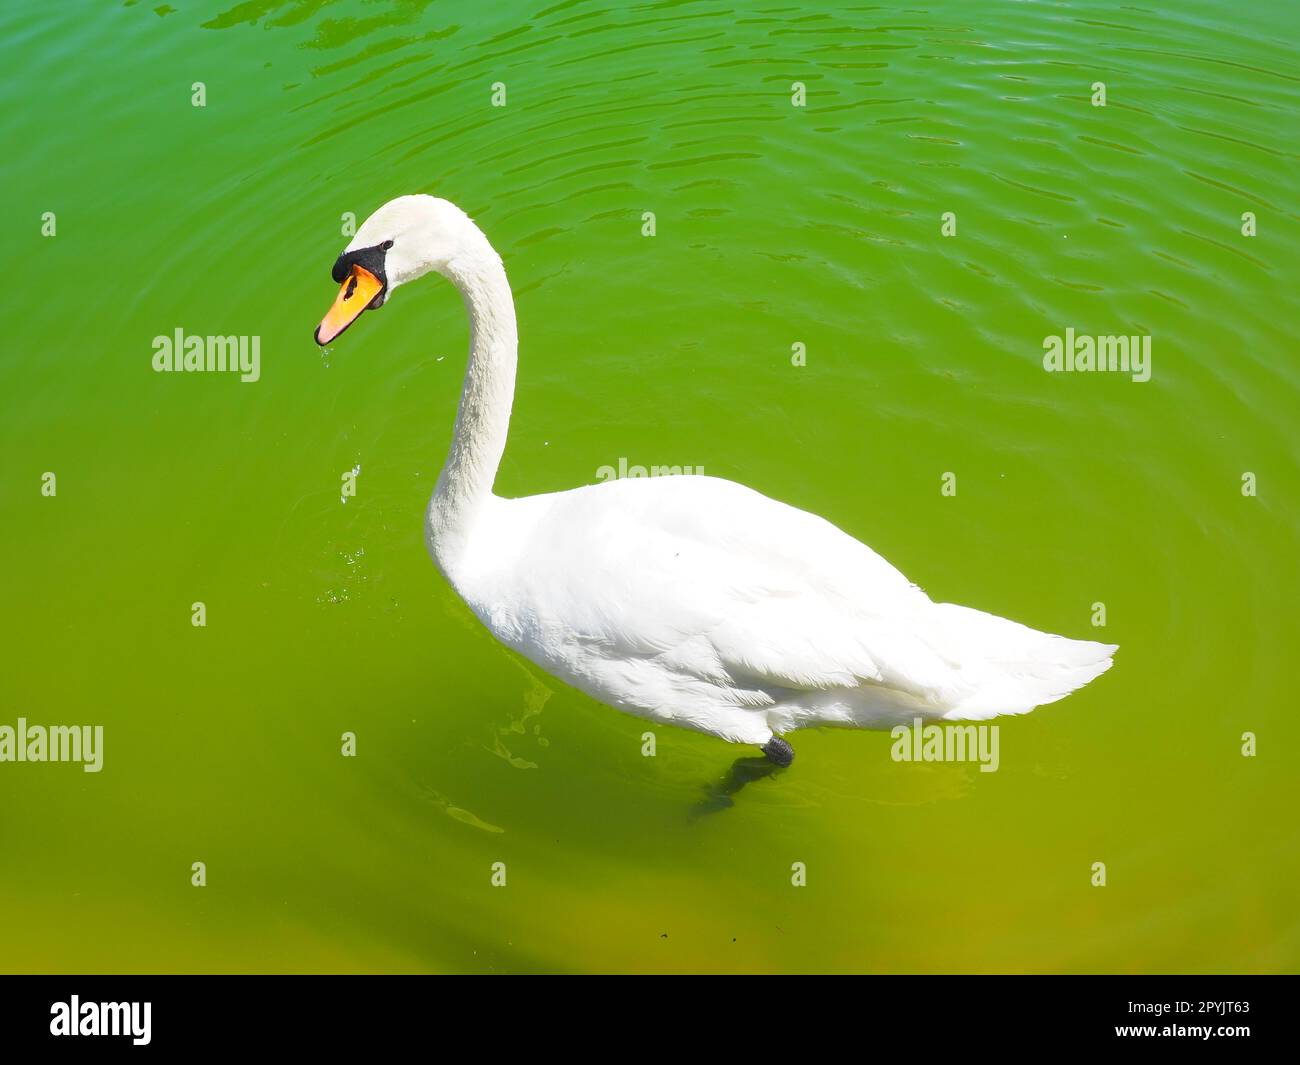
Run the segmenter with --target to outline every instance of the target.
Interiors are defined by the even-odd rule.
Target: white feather
[[[475,546],[447,576],[496,637],[571,685],[619,709],[745,743],[765,743],[773,735],[818,723],[880,728],[921,718],[978,719],[1020,713],[1062,697],[1108,668],[1113,646],[1054,637],[986,613],[932,601],[876,553],[823,519],[775,501],[738,484],[709,477],[682,476],[614,481],[566,492],[513,500],[495,499],[480,517]]]

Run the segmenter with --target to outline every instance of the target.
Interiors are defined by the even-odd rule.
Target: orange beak
[[[340,335],[372,302],[383,290],[383,283],[373,274],[362,266],[354,264],[342,285],[336,299],[315,332],[315,339],[318,344],[324,346]]]

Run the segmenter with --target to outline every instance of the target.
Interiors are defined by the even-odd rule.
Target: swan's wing
[[[920,637],[908,620],[934,604],[898,571],[869,548],[817,516],[780,503],[735,483],[712,478],[686,476],[612,482],[560,494],[505,502],[514,548],[507,588],[499,585],[493,596],[515,616],[496,620],[520,628],[524,640],[539,646],[567,639],[613,659],[652,658],[665,667],[736,692],[741,699],[849,687],[871,681],[934,699],[952,682],[952,666]]]

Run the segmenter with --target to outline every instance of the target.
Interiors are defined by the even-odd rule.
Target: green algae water
[[[1293,4],[949,3],[916,6],[574,0],[523,2],[147,2],[7,5],[2,14],[3,227],[8,249],[0,371],[0,544],[5,560],[0,726],[102,726],[102,765],[0,761],[0,971],[138,971],[1274,972],[1300,970],[1295,659],[1300,294],[1297,15]],[[328,272],[355,220],[408,191],[438,194],[466,208],[504,256],[519,310],[520,366],[511,437],[496,489],[506,496],[561,490],[637,466],[690,466],[822,515],[876,549],[931,594],[1057,633],[1120,644],[1114,669],[1064,701],[1000,723],[999,766],[894,761],[887,732],[801,731],[793,768],[772,774],[743,761],[757,754],[699,734],[656,727],[593,703],[492,641],[428,560],[421,521],[449,440],[468,336],[460,297],[438,278],[406,287],[323,353],[311,333],[336,294]],[[154,372],[155,337],[256,337],[257,374]],[[1044,368],[1045,341],[1075,336],[1151,338],[1146,374]]]

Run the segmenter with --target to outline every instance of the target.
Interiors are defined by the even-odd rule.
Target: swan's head
[[[433,270],[445,272],[447,264],[473,247],[474,239],[482,236],[463,211],[450,202],[427,195],[407,195],[387,202],[366,219],[332,267],[332,279],[341,286],[336,300],[316,330],[315,339],[320,346],[332,342],[366,310],[382,306],[392,290]]]

